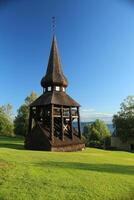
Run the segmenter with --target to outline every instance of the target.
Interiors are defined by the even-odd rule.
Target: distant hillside
[[[83,132],[84,125],[85,126],[89,124],[92,124],[94,122],[81,122],[81,131]],[[112,123],[111,124],[107,124],[108,127],[111,133],[113,133],[114,129]],[[76,129],[77,127],[77,123],[75,121],[73,124]]]

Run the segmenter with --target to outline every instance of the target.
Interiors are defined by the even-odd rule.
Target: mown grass
[[[23,139],[21,138],[0,137],[0,200],[134,200],[134,154],[126,152],[107,151],[95,149],[87,149],[81,152],[60,153],[52,152],[30,151],[24,150],[23,145]]]

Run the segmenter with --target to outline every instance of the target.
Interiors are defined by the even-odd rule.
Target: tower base
[[[35,126],[30,133],[26,136],[25,141],[25,148],[31,150],[40,150],[58,152],[65,152],[80,151],[84,149],[85,147],[85,143],[83,137],[81,140],[78,136],[76,131],[74,130],[73,134],[73,138],[71,138],[67,135],[65,133],[64,140],[62,140],[58,137],[55,137],[54,135],[53,142],[50,138],[50,132],[48,128],[42,127],[39,124]]]

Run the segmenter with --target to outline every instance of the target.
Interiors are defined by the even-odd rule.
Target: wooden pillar
[[[70,133],[72,140],[73,138],[73,131],[72,118],[72,109],[73,108],[69,107],[69,111],[70,119]]]
[[[77,111],[78,119],[78,135],[81,140],[81,131],[80,122],[80,118],[79,107],[77,107]]]
[[[52,141],[54,141],[54,122],[53,109],[53,103],[51,106],[51,114],[50,118],[51,122],[50,129],[50,136]]]
[[[28,135],[31,131],[32,127],[32,108],[30,106],[29,113],[29,118],[28,131]]]
[[[41,109],[38,105],[38,107],[36,107],[36,111],[35,118],[37,121],[38,123],[40,120],[40,115]]]
[[[63,111],[63,106],[61,106],[61,138],[63,142],[64,140],[64,126],[63,128],[64,124]]]

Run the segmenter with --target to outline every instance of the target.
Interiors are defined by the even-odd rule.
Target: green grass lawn
[[[58,152],[28,151],[23,149],[23,140],[19,138],[0,137],[0,200],[134,200],[134,154],[126,152],[107,151],[87,148],[87,149],[81,152],[57,153]]]

